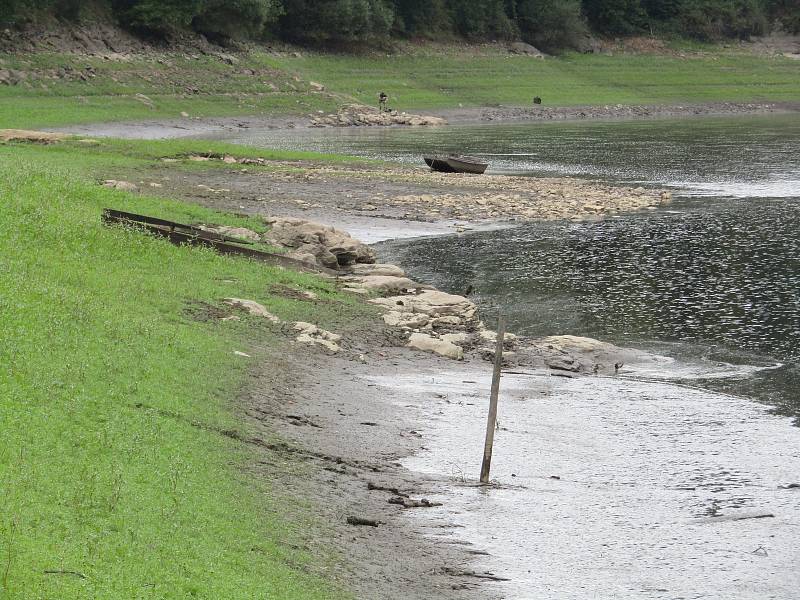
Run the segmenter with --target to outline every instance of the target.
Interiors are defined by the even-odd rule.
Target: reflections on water
[[[701,212],[655,213],[643,216],[593,222],[527,226],[454,238],[421,239],[410,244],[386,244],[383,251],[407,266],[414,275],[456,292],[471,284],[488,304],[502,304],[517,329],[538,334],[555,334],[570,331],[615,340],[674,339],[719,343],[787,358],[800,353],[800,203],[776,200],[754,204],[743,204],[723,212]]]
[[[420,156],[427,153],[463,153],[490,158],[491,170],[540,175],[574,175],[618,181],[649,183],[672,186],[706,196],[726,195],[731,196],[797,197],[800,186],[800,115],[749,117],[673,121],[546,123],[500,125],[495,124],[439,128],[351,128],[288,132],[255,130],[243,131],[229,140],[258,146],[333,152],[403,161],[423,167]]]

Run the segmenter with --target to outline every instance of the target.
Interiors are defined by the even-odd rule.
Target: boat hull
[[[424,159],[427,165],[434,171],[450,173],[462,173],[483,174],[489,165],[476,160],[459,157],[425,156]]]

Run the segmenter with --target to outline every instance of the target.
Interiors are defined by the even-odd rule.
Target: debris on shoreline
[[[383,111],[367,106],[354,104],[342,107],[335,113],[323,113],[311,119],[309,126],[317,128],[326,127],[388,126],[439,126],[446,125],[447,121],[440,117],[412,114],[393,110]]]

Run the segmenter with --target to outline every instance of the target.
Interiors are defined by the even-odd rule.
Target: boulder
[[[334,269],[348,266],[358,263],[375,263],[375,254],[373,250],[352,237],[347,233],[325,225],[302,219],[280,217],[264,219],[271,227],[270,231],[261,238],[266,242],[292,249],[297,253],[308,256],[313,255],[318,263],[326,267]]]
[[[428,324],[429,318],[425,315],[417,313],[391,311],[384,314],[383,319],[386,324],[393,327],[397,327],[418,328],[423,327]]]
[[[536,57],[537,58],[543,58],[546,56],[542,52],[535,47],[529,44],[522,42],[515,42],[510,45],[509,49],[512,53]]]
[[[351,266],[350,272],[356,275],[361,275],[368,276],[372,275],[377,276],[382,276],[405,277],[405,272],[400,267],[390,264],[379,264],[356,264]]]
[[[313,324],[305,322],[296,322],[292,328],[300,334],[296,337],[296,341],[302,343],[322,346],[334,353],[340,351],[341,348],[338,343],[341,339],[341,336],[320,328]]]
[[[424,351],[433,353],[456,360],[463,360],[464,353],[462,348],[448,341],[435,338],[426,334],[418,333],[413,333],[410,338],[408,343],[408,347]]]
[[[260,234],[250,229],[242,227],[218,226],[212,226],[200,225],[199,228],[205,231],[256,242],[260,241],[261,237]]]
[[[251,315],[263,317],[274,323],[280,323],[280,319],[266,310],[264,306],[252,300],[233,298],[225,298],[223,302],[228,305],[246,310]]]
[[[107,180],[102,184],[106,187],[123,191],[138,191],[138,186],[131,182],[125,181],[111,180]]]
[[[399,296],[375,299],[370,302],[395,310],[401,307],[403,312],[421,313],[436,317],[447,316],[457,316],[464,320],[473,318],[477,309],[473,303],[464,297],[450,294],[436,290],[427,290],[415,296]]]
[[[371,275],[355,279],[355,281],[348,285],[383,293],[402,293],[408,290],[418,289],[421,286],[408,278],[402,277],[375,275]]]

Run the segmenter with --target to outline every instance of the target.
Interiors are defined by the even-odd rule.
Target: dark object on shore
[[[490,165],[474,158],[463,156],[426,156],[424,159],[426,163],[432,170],[441,172],[452,173],[462,173],[483,174]]]
[[[346,522],[351,525],[362,526],[366,526],[377,527],[384,522],[372,519],[371,519],[352,516],[348,516]]]
[[[537,96],[536,95],[533,99],[533,104],[539,105],[542,104],[542,100],[541,97]]]
[[[252,242],[203,230],[197,227],[161,219],[105,208],[102,213],[102,222],[106,224],[116,224],[135,227],[169,240],[176,245],[187,245],[211,247],[220,253],[237,255],[273,265],[306,272],[336,274],[337,272],[329,269],[280,255],[244,247],[238,244],[248,244]]]
[[[617,375],[622,367],[624,366],[624,363],[620,362],[621,363],[615,363],[614,365],[615,375]]]
[[[432,502],[424,498],[417,500],[402,496],[396,496],[388,499],[388,503],[398,505],[404,508],[412,508],[431,507],[442,506],[442,503],[436,502]]]

